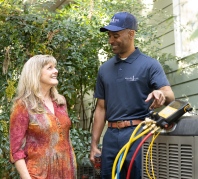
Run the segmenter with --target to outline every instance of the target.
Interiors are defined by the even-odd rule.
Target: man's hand
[[[94,156],[97,154],[101,154],[101,152],[97,147],[93,147],[91,150],[90,155],[90,160],[93,165],[95,165],[95,160]]]
[[[154,90],[154,91],[150,93],[145,101],[145,102],[149,102],[152,98],[153,100],[153,102],[149,108],[149,109],[153,110],[152,109],[158,108],[165,104],[166,100],[165,96],[161,90]]]

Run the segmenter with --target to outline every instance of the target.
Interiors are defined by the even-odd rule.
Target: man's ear
[[[133,30],[129,30],[129,33],[128,31],[130,39],[132,39],[135,35],[135,31]]]

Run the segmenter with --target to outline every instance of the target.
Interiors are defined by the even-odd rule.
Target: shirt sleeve
[[[100,68],[98,73],[97,78],[95,90],[94,97],[97,98],[101,99],[105,99],[105,92],[103,83],[102,78],[101,72],[101,68]]]
[[[163,69],[160,63],[156,60],[155,59],[155,63],[152,66],[150,70],[150,72],[151,78],[150,76],[151,82],[150,80],[151,85],[155,90],[159,89],[164,86],[170,86],[169,82]]]
[[[24,148],[26,141],[26,132],[28,128],[29,122],[28,114],[27,110],[23,104],[22,106],[22,103],[17,102],[14,106],[13,110],[10,116],[10,161],[13,163],[20,159],[25,158],[26,156],[24,149]]]

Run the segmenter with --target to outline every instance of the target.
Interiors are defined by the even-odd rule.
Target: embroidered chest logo
[[[128,81],[136,81],[140,78],[137,78],[134,76],[130,77],[125,77],[125,80]]]

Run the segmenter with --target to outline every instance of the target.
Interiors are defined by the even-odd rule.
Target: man
[[[169,104],[170,102],[174,100],[174,94],[171,88],[164,72],[160,64],[157,60],[151,58],[140,52],[138,48],[134,46],[135,33],[137,30],[137,20],[132,14],[125,12],[118,12],[112,18],[110,24],[100,29],[101,32],[107,32],[109,37],[109,42],[115,55],[115,56],[103,64],[100,68],[98,73],[95,96],[98,100],[97,101],[92,132],[92,138],[90,158],[91,161],[94,165],[94,155],[100,153],[97,146],[106,121],[108,121],[108,128],[103,139],[102,148],[102,162],[101,175],[102,179],[111,179],[112,166],[115,158],[120,149],[127,143],[136,126],[149,115],[150,110]],[[125,179],[128,167],[132,156],[140,140],[134,143],[129,151],[121,171],[120,176],[121,179]],[[133,165],[131,173],[131,178],[136,179],[141,179],[141,153],[139,152]]]

